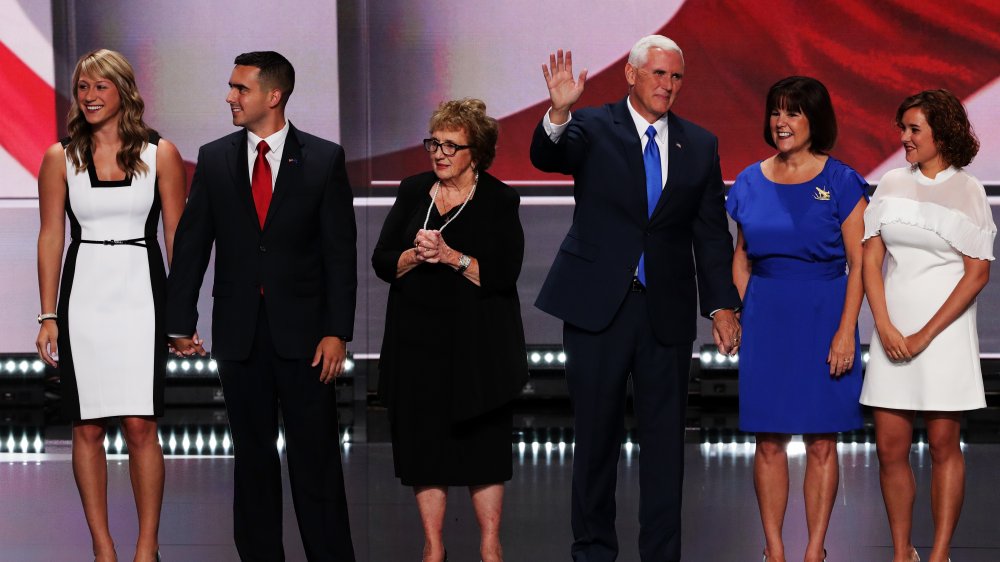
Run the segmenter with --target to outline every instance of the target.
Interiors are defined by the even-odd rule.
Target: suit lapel
[[[676,187],[682,184],[679,179],[685,169],[682,165],[686,143],[686,139],[683,128],[676,118],[672,113],[668,113],[667,181],[662,194],[651,218],[655,218],[664,208],[673,197]]]
[[[626,202],[628,210],[635,215],[636,220],[643,221],[648,220],[647,200],[645,186],[645,169],[642,154],[642,146],[636,130],[635,124],[626,105],[627,97],[620,102],[611,107],[611,111],[614,123],[614,129],[618,137],[627,167],[630,175],[620,185],[624,186]]]
[[[247,133],[245,129],[233,136],[233,147],[230,151],[227,164],[231,175],[236,197],[240,205],[259,231],[260,227],[252,192],[248,164],[248,148]]]
[[[287,199],[290,191],[302,183],[303,173],[302,163],[303,159],[302,147],[300,143],[294,126],[289,125],[289,130],[284,145],[277,177],[276,177],[273,196],[265,219],[264,230],[268,227],[278,209]]]

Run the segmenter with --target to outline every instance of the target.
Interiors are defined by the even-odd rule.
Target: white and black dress
[[[126,415],[144,416],[162,415],[165,368],[167,349],[162,310],[165,299],[166,274],[157,235],[161,207],[156,178],[156,159],[158,135],[152,133],[141,154],[149,172],[117,181],[103,181],[97,177],[91,153],[87,153],[88,168],[79,174],[67,154],[67,187],[66,212],[70,222],[71,238],[63,269],[58,308],[60,374],[64,415],[76,421]]]

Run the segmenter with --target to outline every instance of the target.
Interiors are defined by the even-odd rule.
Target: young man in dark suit
[[[656,35],[643,38],[633,47],[624,71],[629,95],[616,103],[569,112],[583,91],[587,71],[574,80],[570,53],[557,52],[543,70],[553,105],[536,129],[531,145],[531,161],[540,170],[573,175],[576,206],[572,225],[562,244],[535,305],[563,320],[567,380],[575,411],[575,440],[572,496],[573,560],[592,562],[615,560],[618,552],[614,499],[618,459],[624,434],[624,412],[627,378],[632,377],[640,447],[640,554],[643,561],[675,561],[680,559],[680,525],[686,397],[699,298],[702,314],[713,317],[713,335],[723,353],[737,349],[739,332],[734,312],[740,302],[730,274],[733,248],[724,209],[724,190],[715,135],[669,112],[681,86],[684,73],[683,53],[672,40]]]
[[[200,148],[189,200],[177,231],[168,286],[167,329],[179,354],[205,353],[195,338],[198,296],[214,242],[215,258],[212,353],[218,362],[235,449],[234,536],[242,560],[283,561],[280,463],[277,447],[279,407],[282,415],[292,495],[301,535],[309,561],[354,561],[342,472],[334,385],[330,384],[343,370],[347,342],[352,338],[356,296],[356,225],[342,146],[298,130],[285,119],[285,107],[294,87],[294,67],[276,52],[251,52],[236,57],[226,100],[238,131]]]

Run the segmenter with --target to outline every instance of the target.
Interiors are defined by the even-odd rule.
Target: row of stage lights
[[[564,369],[567,357],[565,352],[561,348],[543,347],[538,348],[530,348],[527,353],[527,359],[530,367],[537,369],[543,368],[558,369]]]
[[[226,456],[233,454],[233,442],[228,428],[217,430],[212,429],[192,428],[190,429],[158,431],[158,439],[165,455],[196,456]],[[0,453],[45,453],[45,441],[40,430],[31,434],[27,431],[0,436]],[[127,454],[127,446],[122,431],[118,429],[107,432],[104,442],[104,450],[110,454]],[[341,444],[346,447],[351,443],[351,428],[345,428],[340,435]],[[284,430],[279,429],[276,447],[279,452],[283,452],[285,448]]]
[[[702,370],[734,370],[738,368],[739,364],[739,353],[728,355],[719,352],[715,345],[702,345],[700,349],[700,365]],[[863,364],[863,368],[867,366],[870,356],[868,349],[868,345],[863,345],[861,356]]]
[[[191,376],[198,377],[208,375],[214,375],[218,370],[218,362],[214,359],[186,358],[170,358],[167,363],[167,370],[169,375],[178,376]],[[355,364],[354,359],[346,358],[344,365],[344,372],[349,373],[354,370]]]
[[[33,375],[40,375],[45,370],[46,364],[39,359],[30,357],[9,357],[0,361],[0,375],[14,377],[21,377]]]
[[[41,377],[46,368],[46,364],[35,356],[29,356],[23,355],[8,355],[0,358],[0,377],[13,377],[22,378],[28,376],[34,376]],[[192,376],[196,377],[209,375],[214,376],[218,369],[218,362],[214,359],[192,358],[169,358],[166,364],[168,375],[177,377]],[[355,362],[350,357],[345,360],[345,372],[349,373],[354,370]]]
[[[179,377],[214,375],[218,369],[217,361],[213,359],[189,358],[170,358],[167,363],[168,374]],[[567,358],[566,352],[559,348],[547,347],[528,349],[527,358],[530,367],[536,369],[564,369]],[[720,353],[714,345],[703,345],[698,356],[702,370],[728,370],[737,369],[739,364],[739,354],[727,355]],[[16,358],[0,359],[0,375],[19,376],[31,374],[41,374],[45,367],[43,361],[26,357]],[[348,358],[345,362],[345,373],[354,371],[355,364],[354,359]],[[866,366],[869,359],[868,346],[862,346],[862,360]]]
[[[233,454],[233,444],[229,430],[192,428],[158,433],[159,441],[165,455],[190,456],[228,456]],[[755,450],[754,442],[749,435],[736,435],[728,439],[714,439],[706,437],[700,444],[700,451],[704,457],[722,456],[740,456],[753,455]],[[45,444],[40,431],[31,435],[25,431],[18,435],[12,432],[5,437],[0,437],[0,453],[45,453]],[[533,440],[529,443],[523,439],[511,445],[521,458],[530,451],[532,455],[556,453],[560,455],[575,451],[575,441]],[[839,441],[837,446],[838,452],[868,452],[874,450],[875,445],[867,435],[862,442],[859,438]],[[126,454],[127,450],[123,434],[118,430],[105,435],[104,450],[110,454]],[[787,455],[796,456],[805,455],[805,445],[800,437],[795,437],[787,445]],[[622,446],[623,452],[628,456],[639,452],[639,445],[628,436]],[[350,427],[342,431],[340,442],[347,450],[352,443]],[[279,430],[276,446],[279,453],[285,450],[284,430]],[[914,445],[919,453],[929,447],[922,434]],[[964,451],[966,444],[962,438],[959,444]]]

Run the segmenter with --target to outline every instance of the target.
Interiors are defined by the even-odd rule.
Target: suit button
[[[262,253],[266,253],[267,250],[265,246],[264,245],[260,245],[259,247],[259,251]]]

